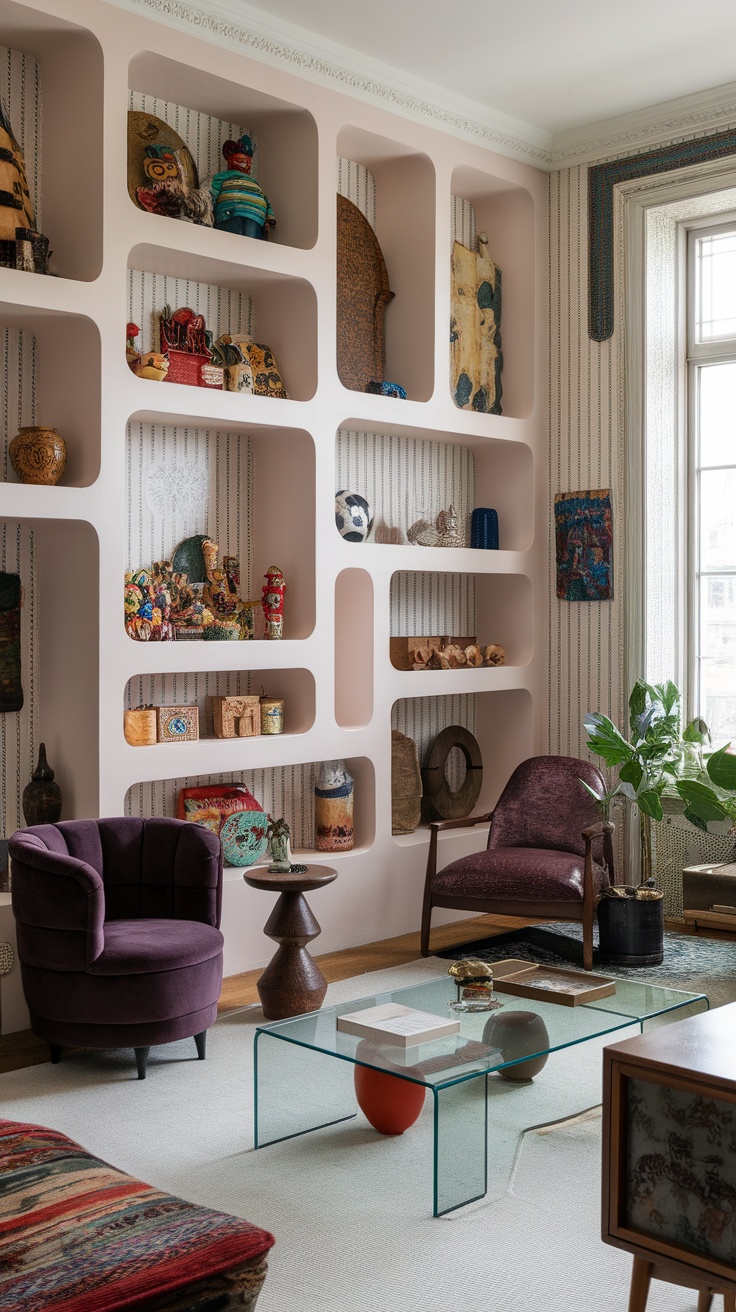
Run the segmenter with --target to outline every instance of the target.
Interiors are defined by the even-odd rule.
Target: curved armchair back
[[[528,758],[517,767],[503,791],[494,811],[488,839],[488,849],[518,847],[529,847],[566,851],[585,857],[585,844],[581,831],[601,819],[601,811],[579,780],[583,779],[602,795],[606,791],[603,779],[596,766],[575,758],[553,756]]]
[[[95,872],[102,882],[105,920],[145,918],[187,919],[219,927],[222,891],[222,855],[218,837],[194,823],[162,818],[114,817],[101,819],[64,821],[18,831],[11,839],[14,868],[35,853],[34,865],[38,868],[44,850],[61,858],[69,858],[86,869],[89,885]],[[23,902],[27,901],[24,879],[14,881],[14,907],[16,889]]]

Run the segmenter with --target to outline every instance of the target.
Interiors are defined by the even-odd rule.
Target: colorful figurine
[[[285,582],[281,570],[275,566],[270,566],[265,576],[267,582],[262,586],[263,608],[265,623],[265,638],[270,639],[281,639],[283,635],[283,623]]]
[[[36,230],[34,211],[27,179],[24,156],[15,138],[5,106],[0,101],[0,266],[40,273],[48,273],[48,239]]]
[[[191,187],[177,150],[167,144],[147,144],[144,150],[143,169],[148,186],[136,188],[136,197],[141,207],[149,212],[211,227],[213,220],[212,201],[207,187]]]
[[[241,639],[250,639],[253,635],[252,605],[257,602],[247,602],[239,596],[239,558],[232,556],[224,556],[221,569],[218,565],[219,545],[208,538],[202,542],[202,550],[207,578],[203,595],[204,604],[210,609],[217,620],[234,620],[239,626],[239,635]]]
[[[214,175],[211,184],[215,228],[265,240],[270,230],[275,226],[275,216],[267,197],[257,182],[250,175],[253,153],[253,145],[250,137],[246,133],[237,141],[229,140],[224,143],[222,151],[227,163],[226,169]]]

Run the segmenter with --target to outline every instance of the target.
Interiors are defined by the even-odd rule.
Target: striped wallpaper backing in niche
[[[0,526],[0,571],[19,574],[23,590],[21,606],[21,681],[24,698],[21,711],[0,714],[0,768],[2,791],[0,798],[0,836],[8,837],[25,823],[22,812],[22,794],[36,763],[40,687],[39,676],[39,627],[36,549],[33,530],[27,523],[5,522]]]
[[[625,716],[623,579],[624,461],[619,326],[610,340],[599,344],[588,338],[587,299],[587,168],[581,165],[552,174],[550,184],[550,434],[548,476],[550,490],[547,613],[549,650],[547,747],[550,753],[588,757],[582,721],[587,711],[601,710],[619,724]],[[553,511],[554,493],[610,487],[613,507],[613,599],[602,602],[568,602],[557,599]],[[616,310],[618,326],[622,319],[620,302]]]

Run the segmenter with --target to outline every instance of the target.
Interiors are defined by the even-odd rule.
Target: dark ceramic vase
[[[29,783],[24,790],[22,800],[22,807],[26,825],[31,826],[46,823],[54,823],[60,818],[62,803],[61,789],[54,779],[54,772],[48,764],[46,757],[45,743],[40,743],[38,761]]]
[[[516,1065],[500,1070],[499,1075],[510,1081],[529,1081],[542,1070],[548,1059],[549,1036],[543,1020],[537,1013],[525,1011],[509,1011],[496,1014],[487,1021],[483,1033],[483,1044],[500,1050],[505,1061],[517,1061]],[[518,1061],[518,1059],[535,1053],[529,1061]]]

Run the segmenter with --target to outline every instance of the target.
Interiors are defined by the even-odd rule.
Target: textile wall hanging
[[[486,233],[480,233],[478,239],[478,253],[474,252],[456,241],[453,246],[451,266],[452,270],[450,337],[451,349],[451,388],[456,407],[484,413],[501,414],[501,377],[502,363],[500,324],[501,312],[501,272],[489,255]]]
[[[736,154],[736,129],[729,129],[710,136],[673,144],[640,154],[603,163],[590,168],[588,174],[589,276],[589,335],[592,340],[602,342],[612,335],[614,327],[613,260],[613,189],[617,184]]]
[[[557,572],[557,598],[570,601],[602,601],[612,598],[611,564],[612,542],[612,518],[610,489],[558,493],[555,497],[555,529]]]
[[[23,705],[23,692],[21,684],[21,580],[17,573],[0,572],[0,713],[20,711]]]

